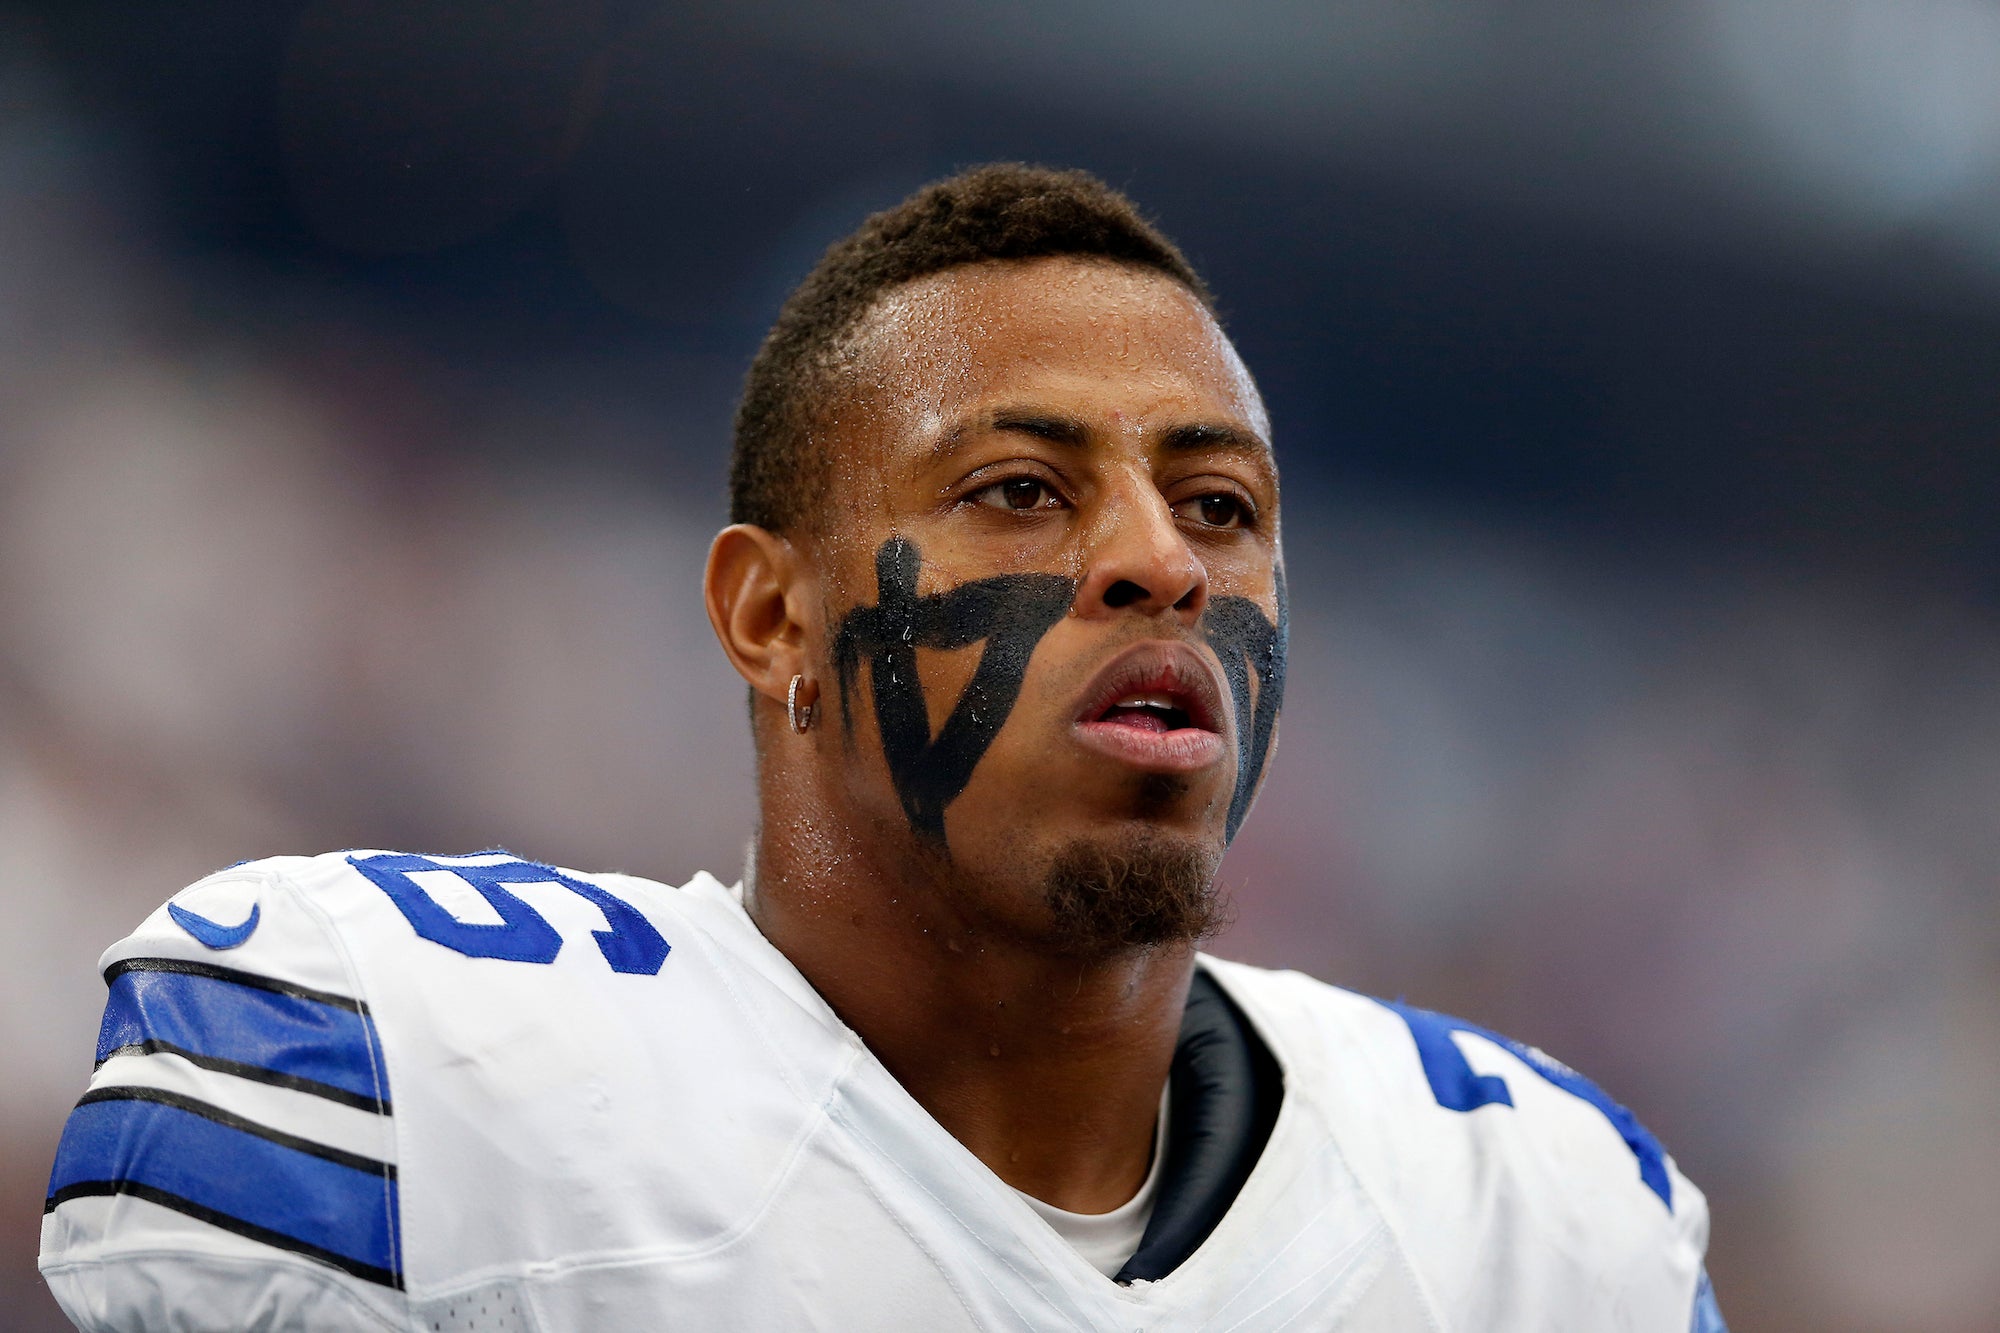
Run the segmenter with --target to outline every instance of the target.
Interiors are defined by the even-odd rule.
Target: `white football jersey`
[[[1489,1033],[1288,974],[1200,960],[1267,1046],[1284,1078],[1282,1103],[1256,1167],[1203,1243],[1159,1280],[1118,1283],[1096,1269],[919,1106],[755,927],[734,892],[704,874],[678,890],[633,877],[560,871],[497,852],[455,858],[357,852],[246,863],[188,887],[103,957],[110,994],[91,1083],[63,1134],[43,1225],[41,1269],[69,1316],[87,1330],[271,1329],[516,1330],[1421,1330],[1676,1333],[1721,1328],[1701,1270],[1708,1221],[1703,1198],[1629,1115],[1564,1067]]]

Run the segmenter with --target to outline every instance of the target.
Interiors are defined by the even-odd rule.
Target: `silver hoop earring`
[[[816,704],[808,704],[801,708],[798,703],[798,696],[805,677],[801,674],[796,674],[791,678],[787,699],[787,710],[790,724],[796,733],[803,734],[809,730],[813,724],[816,711]]]

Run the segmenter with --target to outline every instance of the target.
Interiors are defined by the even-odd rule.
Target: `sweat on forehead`
[[[1036,412],[1116,429],[1213,423],[1267,439],[1266,414],[1249,373],[1208,309],[1180,284],[1162,275],[1096,260],[1066,257],[970,266],[926,277],[885,295],[839,342],[837,363],[828,366],[813,443],[825,461],[829,512],[870,504],[870,484],[917,465],[996,413]]]
[[[1043,363],[1059,362],[1074,353],[1093,354],[1113,345],[1134,371],[1146,370],[1145,360],[1217,363],[1253,398],[1247,374],[1209,308],[1186,287],[1160,273],[1087,257],[1064,256],[1020,261],[994,261],[929,275],[884,294],[837,343],[836,372],[866,386],[949,389],[966,376],[1003,368],[981,354],[1028,354]]]

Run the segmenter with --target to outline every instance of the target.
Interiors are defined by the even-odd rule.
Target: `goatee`
[[[1219,933],[1227,924],[1226,902],[1215,883],[1209,860],[1200,848],[1177,840],[1149,836],[1120,846],[1084,839],[1062,849],[1046,874],[1044,891],[1056,942],[1065,953],[1100,956],[1134,948],[1196,942]]]

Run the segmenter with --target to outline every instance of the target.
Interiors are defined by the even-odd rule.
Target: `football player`
[[[703,874],[682,887],[544,866],[500,851],[448,856],[365,850],[244,863],[184,889],[102,959],[110,994],[90,1085],[65,1129],[48,1196],[40,1264],[66,1311],[84,1329],[1562,1330],[1703,1333],[1723,1327],[1703,1272],[1705,1201],[1634,1117],[1565,1065],[1467,1022],[1198,953],[1217,923],[1216,866],[1248,810],[1273,746],[1288,649],[1278,479],[1265,407],[1190,265],[1118,195],[1085,175],[996,165],[933,184],[834,246],[786,304],[750,371],[737,420],[729,525],[711,547],[706,602],[722,648],[749,685],[760,811],[750,867],[734,887]]]

